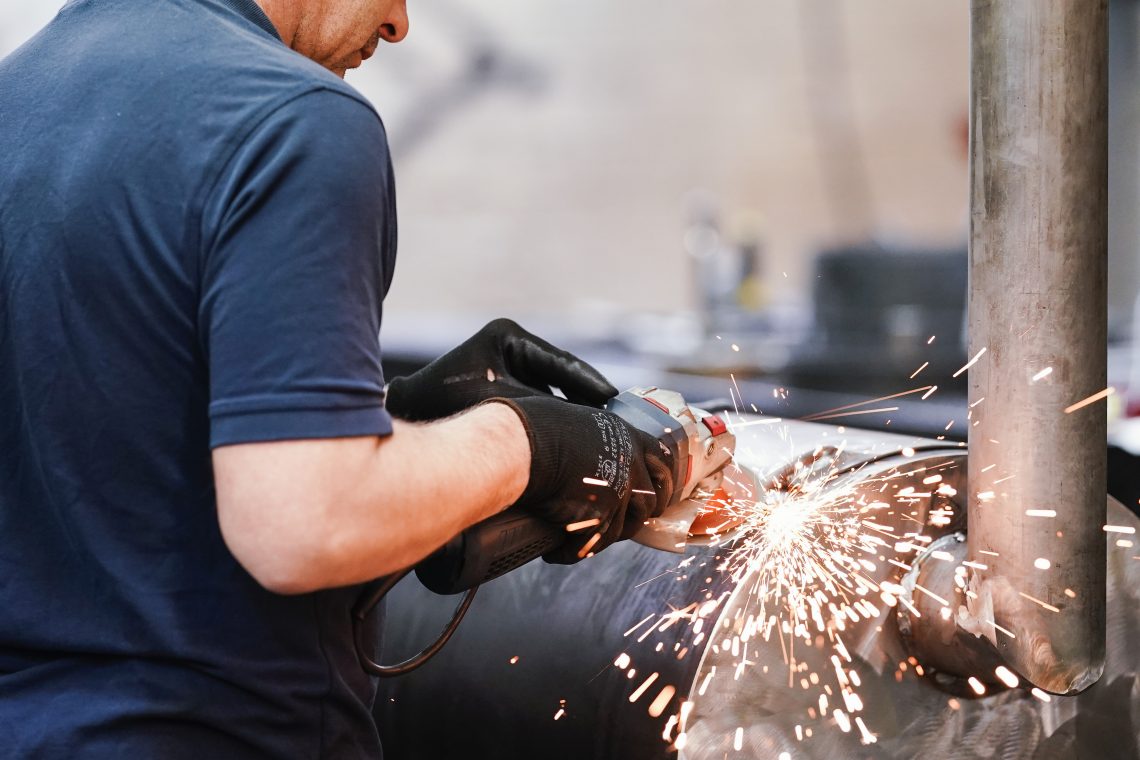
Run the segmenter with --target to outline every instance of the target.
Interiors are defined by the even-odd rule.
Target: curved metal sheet
[[[676,657],[686,631],[678,624],[657,632],[648,625],[672,605],[686,606],[704,579],[676,574],[679,557],[627,541],[611,547],[591,560],[567,568],[534,562],[484,586],[449,646],[422,668],[402,678],[381,682],[376,711],[387,758],[627,758],[634,760],[665,757],[667,745],[660,737],[662,720],[650,718],[645,707],[667,685],[679,686],[683,697],[697,665],[697,656]],[[412,583],[404,583],[388,598],[384,661],[398,660],[433,639],[457,598],[437,597]],[[627,696],[654,672],[659,674],[638,707],[632,707]],[[627,649],[636,657],[634,678],[612,664]],[[695,548],[693,569],[699,568],[705,548]],[[651,618],[628,637],[622,634],[646,618]],[[676,711],[677,698],[670,700],[667,710]]]

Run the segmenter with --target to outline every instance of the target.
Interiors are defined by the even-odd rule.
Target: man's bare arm
[[[254,443],[218,447],[213,453],[219,520],[225,542],[239,562],[266,588],[282,594],[299,593],[363,582],[409,566],[431,553],[456,533],[515,502],[527,486],[531,452],[523,424],[511,407],[487,403],[457,417],[423,426],[396,421],[392,436]]]

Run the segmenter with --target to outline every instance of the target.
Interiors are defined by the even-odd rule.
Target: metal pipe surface
[[[971,127],[970,357],[984,353],[970,369],[969,498],[968,545],[971,596],[959,623],[992,641],[1011,668],[1040,688],[1059,694],[1076,693],[1099,679],[1104,664],[1106,540],[1102,530],[1106,489],[1106,414],[1099,403],[1066,414],[1066,408],[1106,387],[1107,88],[1107,0],[973,0],[971,8]]]

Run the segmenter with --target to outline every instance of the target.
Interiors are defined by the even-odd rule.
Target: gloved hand
[[[491,322],[464,343],[412,375],[393,379],[388,386],[386,407],[394,417],[411,421],[425,421],[449,417],[492,397],[515,398],[538,395],[550,396],[550,386],[558,387],[571,402],[599,407],[619,392],[599,372],[576,357],[531,334],[509,319],[498,319]]]
[[[609,412],[573,404],[548,396],[533,396],[514,399],[494,399],[513,407],[527,431],[531,449],[531,463],[529,483],[516,505],[558,526],[598,519],[598,523],[570,534],[565,545],[544,556],[548,562],[571,564],[619,540],[632,537],[647,519],[661,515],[673,492],[670,454],[660,441]]]

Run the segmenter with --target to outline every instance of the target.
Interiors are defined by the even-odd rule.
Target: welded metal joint
[[[976,629],[977,619],[967,606],[966,552],[966,533],[956,530],[935,540],[912,560],[911,569],[902,576],[899,584],[903,591],[897,610],[897,622],[900,635],[909,652],[917,656],[942,689],[964,697],[983,696],[967,682],[973,676],[989,693],[1006,688],[996,676],[996,669],[1003,661],[996,647]]]

